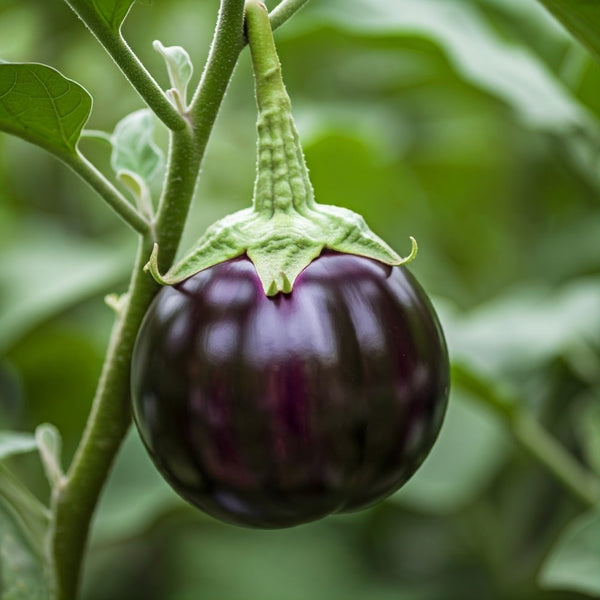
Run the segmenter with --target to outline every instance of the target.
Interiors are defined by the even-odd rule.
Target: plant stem
[[[265,7],[260,0],[246,0],[246,33],[250,48],[253,65],[258,113],[257,127],[258,133],[257,168],[253,202],[254,210],[270,219],[277,213],[288,213],[292,210],[305,215],[307,210],[315,208],[313,191],[299,137],[291,112],[291,102],[282,78],[281,66],[276,49],[269,17]],[[271,165],[267,170],[259,167],[265,164]]]
[[[217,20],[216,28],[206,64],[198,86],[194,93],[188,112],[193,123],[198,145],[202,147],[206,145],[210,131],[218,113],[220,105],[220,99],[224,96],[228,83],[240,53],[244,46],[243,26],[244,10],[244,0],[222,0]]]
[[[156,241],[161,245],[161,266],[168,268],[174,259],[180,242],[201,164],[212,128],[243,45],[244,0],[221,0],[218,23],[206,66],[186,119],[178,115],[170,124],[189,123],[191,127],[173,127],[165,183],[154,226],[146,228],[140,242],[127,298],[114,326],[102,373],[85,430],[71,465],[61,485],[54,490],[51,509],[52,519],[48,548],[53,582],[53,600],[75,600],[90,522],[106,478],[131,422],[130,397],[130,365],[135,339],[143,317],[159,286],[142,270]],[[99,17],[81,0],[67,0],[99,39],[104,42],[97,32],[107,33],[97,22]],[[77,162],[80,174],[106,199],[106,180],[92,177],[95,172]],[[142,95],[155,110],[165,105],[151,85]],[[129,67],[125,56],[122,71],[138,73],[139,66]],[[129,77],[140,88],[147,75]],[[171,109],[163,111],[163,121],[167,124],[172,106],[166,101]],[[115,38],[111,31],[108,42]],[[109,44],[107,50],[115,57]]]
[[[309,1],[307,0],[282,0],[278,6],[270,13],[271,26],[273,30],[279,27],[292,17],[296,13]]]
[[[74,154],[67,154],[61,155],[61,159],[70,167],[99,194],[116,213],[129,225],[137,232],[143,235],[149,231],[150,225],[148,221],[142,216],[97,168],[78,152]]]
[[[90,139],[102,141],[112,145],[112,136],[108,133],[104,131],[98,130],[88,129],[84,129],[81,133],[81,139]]]
[[[570,493],[585,505],[594,506],[600,502],[600,479],[580,464],[524,407],[524,403],[497,390],[493,384],[463,365],[454,364],[452,368],[452,381],[469,393],[471,397],[493,411],[505,424],[520,447],[547,469],[550,474]]]
[[[125,41],[120,32],[120,23],[115,25],[119,26],[115,30],[99,15],[93,3],[88,0],[65,0],[72,9],[83,21],[114,61],[134,88],[146,103],[166,126],[173,131],[181,129],[187,126],[185,120],[177,110],[160,87]]]
[[[594,474],[583,467],[568,453],[560,443],[544,429],[542,425],[525,410],[520,409],[510,422],[512,434],[519,445],[549,471],[564,488],[583,503],[591,507],[597,505],[600,501],[600,481]]]
[[[260,0],[246,0],[246,34],[249,41],[254,71],[257,101],[259,111],[268,105],[273,104],[277,106],[283,105],[289,113],[291,103],[283,82],[280,63],[274,41],[270,19],[265,7]]]
[[[147,308],[158,287],[142,270],[152,242],[144,238],[140,244],[129,291],[129,298],[114,326],[100,381],[84,433],[74,458],[62,485],[54,488],[51,507],[53,515],[50,537],[49,557],[54,578],[53,591],[55,600],[72,600],[76,598],[80,567],[90,521],[100,493],[117,451],[130,425],[129,384],[129,364],[137,331]]]

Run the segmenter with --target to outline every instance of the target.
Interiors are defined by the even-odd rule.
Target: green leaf
[[[2,600],[47,600],[49,596],[44,577],[44,569],[41,559],[31,547],[27,539],[23,534],[10,508],[0,499],[0,589]]]
[[[522,120],[529,125],[553,131],[571,129],[576,125],[596,130],[597,126],[588,110],[574,98],[535,54],[525,47],[508,43],[485,23],[473,3],[451,2],[444,0],[355,0],[349,3],[344,0],[330,0],[312,7],[312,17],[349,31],[375,37],[404,36],[418,36],[427,38],[444,50],[454,68],[465,80],[499,98],[512,107]],[[564,0],[564,5],[572,0]]]
[[[600,508],[597,508],[583,514],[578,517],[568,525],[543,565],[540,572],[539,581],[542,586],[549,588],[576,591],[600,598]]]
[[[83,300],[108,289],[126,277],[129,269],[125,250],[130,250],[117,243],[110,246],[95,244],[86,240],[69,237],[62,231],[32,223],[20,224],[18,238],[14,240],[3,240],[2,267],[0,271],[0,352],[6,351],[34,327],[50,317]]]
[[[28,433],[12,431],[0,431],[0,460],[12,455],[30,452],[37,448],[35,437]]]
[[[180,46],[176,46],[164,47],[160,41],[156,40],[153,44],[154,49],[162,56],[165,62],[168,72],[170,83],[173,89],[175,102],[180,112],[184,112],[187,107],[187,91],[188,85],[193,73],[193,65],[189,56],[186,50]]]
[[[86,90],[75,82],[65,77],[53,68],[35,63],[1,63],[0,68],[0,130],[13,134],[56,154],[75,153],[78,140],[91,111],[92,99]]]
[[[60,483],[63,478],[63,472],[61,464],[61,457],[62,443],[61,436],[57,428],[50,424],[46,423],[37,427],[35,433],[35,438],[37,442],[42,463],[47,477],[50,483],[53,487]]]
[[[471,366],[483,374],[498,374],[510,371],[521,371],[540,366],[583,343],[593,344],[600,329],[600,280],[590,277],[573,281],[555,290],[532,286],[528,284],[515,288],[470,312],[462,318],[458,314],[445,313],[443,320],[451,354],[454,360]]]
[[[600,3],[596,0],[539,0],[566,28],[575,37],[589,50],[596,60],[600,61]]]
[[[142,109],[127,116],[118,123],[112,136],[113,150],[111,156],[111,166],[117,174],[124,173],[136,175],[149,185],[152,179],[163,165],[163,153],[156,145],[153,140],[154,125],[152,113],[149,109]]]

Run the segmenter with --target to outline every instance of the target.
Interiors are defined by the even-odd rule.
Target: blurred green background
[[[409,250],[408,235],[416,236],[421,250],[411,269],[432,296],[445,328],[452,359],[518,399],[578,460],[600,467],[600,67],[534,0],[316,0],[275,34],[318,201],[353,208],[401,254]],[[567,600],[588,597],[575,592],[547,589],[539,571],[563,530],[583,508],[521,450],[494,415],[471,393],[456,384],[440,440],[422,470],[403,490],[376,508],[284,531],[260,532],[223,525],[186,506],[155,473],[134,431],[126,442],[99,508],[84,580],[85,600],[389,600]],[[64,438],[65,464],[73,453],[87,415],[113,319],[102,296],[125,290],[135,245],[134,237],[86,186],[48,154],[17,139],[0,134],[0,429],[33,430],[41,421],[56,424]],[[144,106],[108,58],[63,2],[43,0],[0,0],[0,59],[48,63],[86,87],[95,98],[89,128],[111,131],[123,116]],[[255,157],[255,110],[249,56],[243,53],[211,140],[183,249],[212,221],[251,202]],[[128,41],[165,87],[168,79],[151,41],[186,47],[200,75],[216,17],[217,0],[158,0],[136,3],[124,29]],[[34,458],[25,456],[18,465],[42,499],[49,494]],[[109,174],[108,148],[98,141],[83,140],[79,147]]]

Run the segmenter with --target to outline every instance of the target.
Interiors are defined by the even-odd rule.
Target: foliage
[[[591,0],[325,0],[310,4],[275,34],[318,201],[344,206],[363,214],[370,227],[402,254],[410,234],[419,240],[420,254],[410,267],[433,297],[447,335],[455,374],[448,416],[436,447],[414,479],[389,501],[366,512],[279,532],[246,531],[219,524],[183,504],[157,475],[133,431],[127,436],[97,510],[81,597],[91,600],[212,598],[280,600],[354,598],[563,600],[600,596],[597,511],[589,507],[600,472],[600,263],[600,175],[600,65],[600,8]],[[122,199],[120,216],[146,215],[135,223],[140,232],[159,194],[167,132],[70,10],[45,0],[6,0],[0,7],[0,59],[15,63],[0,64],[0,128],[19,137],[0,135],[0,481],[0,582],[3,599],[45,599],[42,558],[51,492],[44,474],[56,485],[78,446],[101,367],[113,316],[102,297],[125,292],[134,257],[131,232],[97,201],[99,196]],[[156,101],[163,122],[176,126],[179,107],[194,103],[185,94],[198,82],[217,14],[217,3],[188,0],[147,3],[72,0],[71,7],[96,6],[98,17],[91,28],[106,48],[122,28],[123,35],[175,104],[148,88],[137,91]],[[181,249],[186,250],[210,222],[250,203],[255,155],[255,112],[248,56],[242,55],[211,138]],[[54,152],[73,169],[67,170],[18,136]],[[92,162],[111,180],[107,187],[89,167]],[[127,299],[112,297],[109,304],[119,311]]]

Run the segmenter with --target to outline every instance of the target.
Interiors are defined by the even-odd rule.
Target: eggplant
[[[218,519],[232,524],[260,528],[282,528],[309,522],[333,513],[353,511],[373,505],[401,487],[420,466],[435,442],[446,410],[449,385],[448,355],[442,331],[428,297],[406,267],[390,266],[362,256],[325,251],[300,273],[290,293],[267,296],[253,264],[245,255],[208,267],[176,285],[162,288],[141,325],[133,356],[132,389],[134,418],[144,443],[159,471],[185,500]]]

